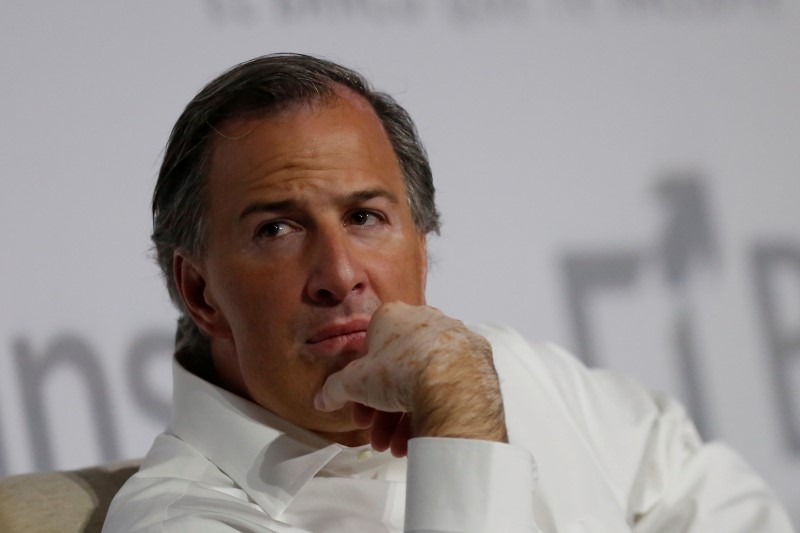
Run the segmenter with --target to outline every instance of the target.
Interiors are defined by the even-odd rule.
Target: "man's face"
[[[214,357],[220,373],[234,376],[244,386],[241,392],[276,414],[302,426],[348,444],[364,440],[352,423],[350,405],[333,414],[315,411],[312,400],[328,376],[365,352],[365,331],[372,314],[381,303],[395,300],[423,305],[426,270],[425,240],[413,223],[399,164],[379,120],[364,99],[341,91],[338,99],[312,106],[304,105],[274,116],[233,120],[223,125],[213,147],[208,176],[208,249],[196,266],[209,312],[212,335],[230,348],[228,357]]]

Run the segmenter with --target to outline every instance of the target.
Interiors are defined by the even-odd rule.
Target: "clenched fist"
[[[497,375],[493,365],[491,347],[485,339],[471,331],[461,322],[446,316],[435,308],[393,302],[382,305],[374,314],[367,330],[367,354],[329,377],[315,399],[316,407],[323,411],[334,411],[348,402],[355,402],[354,416],[360,427],[369,428],[373,447],[380,451],[391,448],[394,455],[405,456],[408,438],[421,436],[469,438],[507,442],[503,407]]]

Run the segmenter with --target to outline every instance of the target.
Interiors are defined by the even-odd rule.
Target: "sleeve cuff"
[[[538,476],[534,459],[528,450],[504,443],[467,439],[426,437],[409,440],[405,527],[405,532],[500,531],[509,533],[537,531],[533,516],[533,493]]]

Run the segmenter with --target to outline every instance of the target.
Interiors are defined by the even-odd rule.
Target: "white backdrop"
[[[800,522],[800,6],[791,0],[145,0],[134,2],[5,0],[0,6],[0,251],[0,475],[141,456],[169,417],[169,348],[175,316],[149,252],[149,200],[163,144],[182,107],[205,82],[234,63],[268,52],[297,51],[322,55],[358,69],[408,107],[430,152],[444,223],[443,234],[431,242],[433,260],[428,301],[465,320],[509,323],[533,340],[554,340],[591,363],[634,374],[651,387],[671,391],[687,404],[707,437],[727,439],[765,476]]]

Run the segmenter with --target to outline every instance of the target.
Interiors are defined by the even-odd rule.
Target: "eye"
[[[293,227],[287,223],[282,221],[269,221],[259,226],[256,231],[256,238],[276,238],[285,236],[293,231]]]
[[[381,223],[385,220],[384,217],[371,211],[359,210],[350,214],[347,224],[359,226],[373,226]]]

